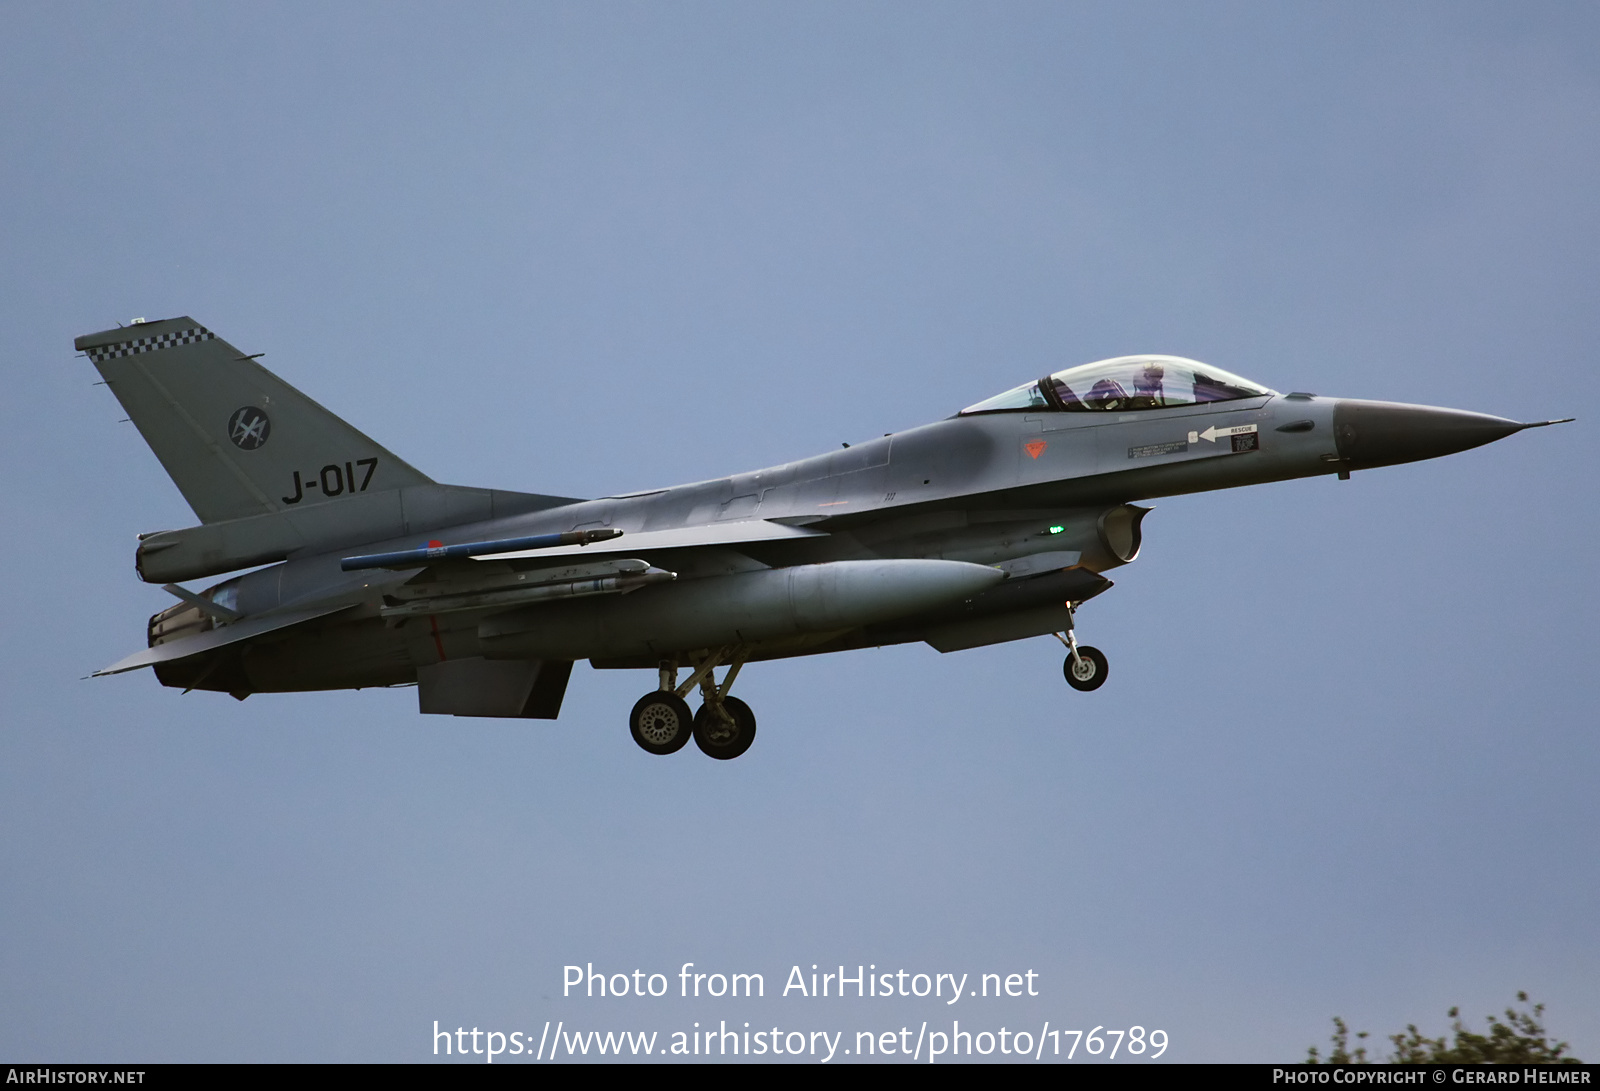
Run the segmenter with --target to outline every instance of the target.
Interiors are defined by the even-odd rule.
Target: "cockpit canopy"
[[[1142,355],[1121,357],[1071,368],[1009,390],[962,410],[962,415],[1013,410],[1058,411],[1126,411],[1191,405],[1272,395],[1276,392],[1209,365],[1174,356]]]

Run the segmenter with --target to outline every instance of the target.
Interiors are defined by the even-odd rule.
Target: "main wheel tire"
[[[1070,654],[1066,657],[1063,667],[1064,676],[1068,684],[1079,691],[1092,691],[1104,684],[1108,673],[1108,663],[1105,655],[1096,648],[1085,646],[1079,646],[1077,662]]]
[[[722,720],[709,706],[703,705],[694,716],[693,733],[696,744],[706,755],[719,760],[730,760],[748,751],[756,732],[755,716],[749,706],[737,698],[727,697],[721,702],[734,721],[731,725]]]
[[[630,732],[635,742],[647,752],[658,755],[671,754],[683,748],[694,733],[694,721],[686,701],[672,691],[657,691],[644,695],[635,705],[630,715]]]

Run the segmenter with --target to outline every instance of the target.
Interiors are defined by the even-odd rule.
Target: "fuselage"
[[[1427,459],[1489,442],[1531,425],[1460,411],[1279,393],[1206,363],[1165,355],[1124,356],[1057,371],[970,405],[953,417],[796,462],[679,486],[587,499],[442,484],[290,385],[188,315],[87,334],[76,339],[197,516],[198,525],[140,535],[134,567],[181,601],[149,619],[146,646],[96,674],[153,668],[162,684],[231,694],[414,685],[423,714],[556,719],[575,663],[652,670],[655,685],[629,713],[632,738],[650,754],[673,754],[691,737],[713,759],[744,754],[757,730],[753,710],[728,692],[744,665],[753,661],[914,642],[948,652],[1051,634],[1065,644],[1064,682],[1085,693],[1105,684],[1110,658],[1077,638],[1077,610],[1112,586],[1106,574],[1139,556],[1148,499]],[[181,583],[244,572],[197,594]],[[701,706],[692,715],[685,699],[698,686]]]
[[[638,555],[677,579],[637,590],[527,606],[516,612],[463,611],[398,620],[382,616],[384,605],[418,570],[341,571],[349,547],[303,554],[230,581],[207,593],[247,616],[315,603],[344,603],[349,609],[281,641],[259,641],[198,685],[251,691],[404,684],[427,664],[455,658],[593,660],[598,665],[646,667],[698,649],[739,641],[757,659],[924,639],[942,648],[1050,631],[1057,611],[1109,587],[1101,573],[1133,560],[1139,548],[1142,499],[1325,474],[1439,454],[1507,435],[1519,425],[1478,414],[1271,393],[1199,404],[1086,413],[1030,408],[967,413],[815,457],[722,478],[432,529],[432,540],[476,541],[599,528],[622,531],[621,546],[651,532],[763,521],[812,531],[808,536],[716,547],[650,549]],[[991,588],[952,583],[946,594],[891,561],[949,561],[1032,577]],[[796,586],[820,574],[856,581],[831,592],[840,601],[860,602],[867,589],[883,590],[877,610],[827,612]],[[506,566],[490,558],[473,563],[472,579],[493,581]],[[418,535],[363,544],[370,551],[415,547]],[[195,685],[191,669],[169,665],[162,679]],[[1027,560],[1048,557],[1044,573],[1029,572]]]

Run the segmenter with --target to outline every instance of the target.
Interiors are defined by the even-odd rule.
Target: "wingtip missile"
[[[415,549],[341,558],[341,570],[348,571],[375,568],[407,568],[423,566],[440,560],[459,559],[565,546],[584,546],[594,542],[609,540],[621,536],[624,532],[613,527],[447,545],[437,540]]]

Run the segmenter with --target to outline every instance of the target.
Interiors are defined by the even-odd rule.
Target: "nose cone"
[[[1396,464],[1438,457],[1490,443],[1529,426],[1522,423],[1490,415],[1418,405],[1340,399],[1334,410],[1334,432],[1338,455],[1351,470]]]

